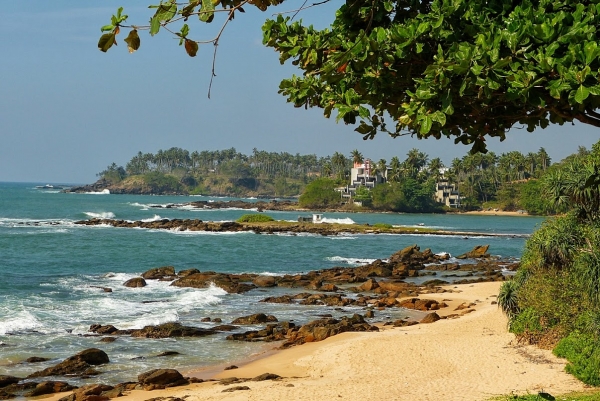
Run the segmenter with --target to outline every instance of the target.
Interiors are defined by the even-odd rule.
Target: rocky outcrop
[[[428,314],[419,322],[422,324],[434,323],[435,322],[441,319],[439,315],[437,313],[433,312]]]
[[[309,342],[321,341],[329,337],[345,332],[353,332],[378,331],[378,328],[367,323],[361,315],[356,314],[351,317],[344,317],[340,319],[327,318],[316,320],[300,327],[297,331],[288,332],[288,341],[281,346],[286,347]]]
[[[255,314],[248,316],[240,317],[233,320],[231,324],[246,325],[253,325],[265,323],[270,322],[276,322],[278,321],[276,317],[271,315],[267,315],[263,313]]]
[[[136,277],[126,281],[123,285],[126,287],[135,288],[141,287],[145,287],[147,284],[143,277]]]
[[[152,390],[189,384],[189,381],[182,376],[180,372],[174,369],[155,369],[138,375],[138,382],[142,385],[145,390]]]
[[[52,394],[69,391],[75,389],[76,387],[69,384],[69,383],[62,381],[43,381],[45,382],[38,383],[35,388],[23,395],[26,397],[34,397],[43,395]]]
[[[17,377],[6,375],[0,375],[0,388],[1,388],[14,384],[18,383],[18,382],[23,379]]]
[[[170,284],[173,286],[182,287],[202,288],[206,288],[213,284],[223,289],[229,293],[243,293],[257,287],[253,284],[241,283],[237,281],[235,275],[224,274],[211,272],[206,272],[204,273],[195,273],[178,279]]]
[[[489,248],[489,245],[478,245],[480,246],[475,246],[472,250],[456,257],[458,259],[470,259],[489,258],[491,254],[487,253],[487,252]]]
[[[90,348],[66,359],[62,362],[52,367],[33,373],[27,377],[30,378],[52,376],[63,376],[67,375],[78,376],[96,375],[101,373],[92,367],[108,363],[109,363],[108,355],[102,350],[95,348]]]
[[[147,326],[139,330],[133,330],[131,337],[156,338],[188,337],[200,337],[215,334],[214,330],[188,326],[184,326],[178,323],[167,323],[155,326]]]
[[[173,279],[176,277],[175,268],[172,266],[162,266],[164,267],[159,267],[151,269],[143,273],[142,276],[145,279],[153,280],[153,279],[157,280],[168,279]]]

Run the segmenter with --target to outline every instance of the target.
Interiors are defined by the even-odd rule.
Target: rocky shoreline
[[[174,322],[132,330],[121,330],[107,322],[99,322],[90,326],[88,336],[98,336],[99,343],[117,341],[121,335],[142,338],[208,337],[220,332],[231,332],[226,341],[277,342],[279,348],[287,348],[301,344],[320,341],[344,332],[377,331],[387,325],[398,327],[430,323],[443,319],[456,318],[474,311],[476,303],[462,304],[441,316],[436,312],[448,307],[447,303],[427,298],[427,294],[438,294],[453,291],[440,286],[451,282],[434,278],[438,272],[446,272],[445,278],[454,276],[453,284],[505,280],[504,271],[517,269],[518,263],[491,258],[487,246],[478,246],[456,258],[467,259],[473,263],[450,263],[447,255],[436,255],[429,248],[423,251],[415,244],[397,252],[385,260],[380,260],[358,267],[338,267],[312,271],[305,274],[273,276],[203,272],[193,268],[177,272],[171,265],[148,270],[139,277],[123,282],[124,286],[137,288],[146,286],[147,280],[169,281],[173,287],[204,288],[214,285],[230,293],[242,293],[255,289],[267,290],[274,287],[290,289],[290,293],[282,296],[267,296],[259,301],[265,305],[266,312],[247,316],[240,316],[227,323],[207,317],[203,321],[213,324],[211,328],[189,327]],[[31,397],[74,390],[70,395],[63,397],[61,401],[102,401],[122,396],[126,392],[138,389],[153,390],[203,381],[196,378],[184,377],[175,369],[157,369],[139,374],[137,382],[129,382],[116,385],[92,384],[77,388],[64,380],[48,380],[72,377],[94,377],[102,374],[101,368],[111,362],[109,356],[97,347],[79,352],[55,365],[32,373],[26,377],[0,376],[0,399],[10,399],[19,396]],[[294,303],[332,308],[352,307],[364,309],[364,313],[336,319],[325,313],[318,319],[302,325],[289,321],[281,321],[267,312],[269,303]],[[422,311],[421,319],[378,320],[375,314],[393,308],[402,308]],[[266,373],[251,379],[228,378],[223,384],[241,383],[246,380],[277,380],[279,376]],[[432,276],[432,280],[416,285],[404,280],[410,277]],[[42,355],[24,361],[33,364],[47,361]],[[264,327],[258,330],[246,330],[247,325]],[[112,288],[101,288],[106,292],[111,292]],[[171,355],[166,352],[156,357]],[[38,383],[37,378],[46,379]]]
[[[307,233],[328,236],[343,234],[416,234],[439,235],[449,235],[465,237],[473,236],[484,237],[529,237],[529,234],[512,234],[435,230],[424,227],[410,227],[372,226],[368,224],[345,224],[277,221],[269,222],[246,222],[240,223],[232,221],[219,222],[205,221],[197,219],[162,219],[148,222],[111,219],[92,218],[92,219],[77,221],[73,224],[92,226],[103,225],[121,228],[140,228],[162,230],[221,232],[253,232],[259,234],[266,234],[289,233],[294,234]]]

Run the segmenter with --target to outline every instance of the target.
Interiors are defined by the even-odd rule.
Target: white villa
[[[388,174],[391,170],[388,166],[385,171],[381,172],[375,169],[370,159],[365,159],[364,163],[354,163],[354,167],[351,169],[350,180],[350,184],[344,187],[335,188],[341,195],[342,199],[353,199],[356,193],[357,188],[364,186],[369,189],[374,188],[376,185],[387,182]],[[449,207],[456,208],[461,206],[460,200],[461,198],[457,184],[450,184],[447,178],[442,177],[436,184],[435,192],[434,196],[436,201]],[[443,174],[448,169],[444,169],[439,171]]]

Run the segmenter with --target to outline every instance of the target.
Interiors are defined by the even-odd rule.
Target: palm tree
[[[363,155],[356,149],[351,152],[351,155],[354,166],[363,164],[364,160]]]

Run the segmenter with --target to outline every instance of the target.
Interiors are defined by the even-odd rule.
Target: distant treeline
[[[114,163],[97,175],[112,182],[118,182],[130,177],[147,177],[147,181],[182,185],[187,192],[210,194],[297,196],[304,192],[306,185],[319,177],[334,180],[334,186],[344,186],[349,184],[350,170],[354,163],[362,163],[366,157],[356,149],[347,156],[337,151],[331,156],[319,157],[315,154],[305,155],[262,151],[255,148],[249,156],[241,153],[234,148],[212,151],[191,151],[175,147],[153,153],[138,152],[123,168]],[[409,150],[403,160],[396,156],[388,161],[384,159],[372,160],[372,174],[380,174],[385,176],[389,187],[402,182],[405,188],[410,184],[412,194],[405,199],[422,199],[433,196],[436,182],[443,177],[458,187],[462,198],[461,203],[465,208],[475,208],[487,205],[512,210],[522,208],[537,214],[553,213],[539,198],[538,179],[544,175],[553,162],[544,148],[540,148],[538,152],[524,154],[518,151],[513,151],[496,155],[493,151],[486,154],[467,154],[461,158],[455,158],[448,167],[438,158],[430,159],[427,154],[416,149]],[[391,193],[398,190],[394,188],[381,188],[371,196],[376,204],[381,192]],[[580,147],[574,156],[590,153],[585,147]],[[370,197],[363,192],[361,197]]]

